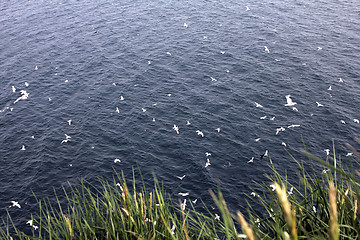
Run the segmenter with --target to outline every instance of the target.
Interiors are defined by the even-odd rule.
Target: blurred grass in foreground
[[[281,176],[270,161],[272,176],[268,176],[271,187],[263,183],[257,183],[265,191],[249,196],[246,219],[241,212],[230,213],[220,190],[216,193],[209,191],[221,214],[220,216],[215,215],[203,204],[205,211],[200,212],[195,209],[191,201],[174,203],[155,178],[155,184],[153,189],[149,190],[145,188],[144,181],[140,189],[136,185],[134,180],[130,190],[124,177],[117,174],[112,183],[99,179],[101,187],[96,187],[83,180],[76,186],[69,186],[70,190],[64,190],[67,204],[65,209],[60,203],[60,199],[56,196],[57,205],[53,205],[46,201],[38,200],[39,214],[32,219],[32,233],[25,233],[14,224],[9,214],[0,231],[1,239],[145,239],[242,239],[247,238],[251,240],[256,239],[360,239],[360,226],[358,208],[358,200],[360,196],[360,173],[356,170],[359,166],[360,155],[351,145],[347,145],[353,153],[353,157],[348,158],[349,164],[341,164],[341,157],[336,155],[334,145],[332,158],[327,157],[324,161],[307,152],[306,146],[303,151],[309,160],[316,160],[325,170],[320,173],[313,168],[309,171],[305,170],[303,163],[291,156],[298,166],[297,177],[297,184],[291,184],[287,179],[287,175]],[[260,206],[261,214],[256,211]]]

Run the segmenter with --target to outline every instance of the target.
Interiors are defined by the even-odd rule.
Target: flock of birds
[[[297,112],[298,110],[296,106],[298,104],[292,99],[291,95],[285,95],[284,106],[288,107]],[[18,95],[13,104],[14,105],[21,101],[28,100],[30,95],[26,89],[19,90],[20,96]],[[274,134],[278,135],[287,129],[300,127],[300,124],[293,124],[286,126],[280,126],[274,130]],[[181,207],[185,210],[190,194],[190,192],[179,192],[178,195],[184,198]],[[210,158],[213,153],[205,152],[206,160],[203,165],[205,169],[211,166],[211,162]],[[71,136],[64,134],[65,138],[59,140],[59,144],[69,144],[71,141]],[[182,130],[177,124],[173,124],[172,130],[177,134],[180,134]],[[193,133],[202,138],[205,138],[204,130],[198,129]],[[269,157],[269,151],[265,149],[265,153],[260,154],[259,159],[262,160],[267,157]],[[14,207],[21,208],[20,204],[15,201],[11,201],[9,208]],[[269,119],[271,121],[275,121],[275,116],[260,116],[261,120]],[[254,101],[254,108],[263,108],[262,104]],[[314,103],[318,108],[324,107],[324,104],[317,101]],[[38,227],[34,225],[31,219],[27,223],[36,230]],[[185,179],[186,175],[174,176],[181,181]],[[265,53],[270,54],[271,52],[268,46],[264,46]],[[8,107],[0,111],[1,112],[8,110],[13,111],[14,106]],[[255,158],[253,155],[247,162],[249,164],[254,162]],[[17,90],[15,86],[12,86],[12,92],[17,95]],[[119,158],[114,158],[114,164],[121,163]],[[219,127],[213,130],[220,134],[221,128]],[[116,106],[115,112],[120,114],[120,108]],[[141,111],[143,113],[147,112],[146,108],[142,106]],[[26,151],[26,146],[22,144],[21,151]],[[218,81],[213,76],[209,78],[213,82]],[[72,125],[72,120],[70,119],[66,121],[68,125]],[[359,120],[354,117],[353,122],[359,124]],[[191,121],[187,120],[185,125],[187,126],[191,125]],[[261,141],[260,137],[254,139],[255,143]],[[282,140],[281,146],[287,147],[286,143]],[[170,51],[165,53],[171,58],[172,54]],[[325,153],[329,155],[331,150],[325,149]],[[274,192],[275,186],[271,183],[270,187]],[[288,192],[289,195],[293,194],[293,187]],[[124,96],[120,96],[120,101],[125,101]],[[252,191],[250,195],[255,197],[257,194]],[[189,27],[188,23],[183,23],[185,28]],[[192,203],[196,205],[197,199],[193,199]],[[29,87],[29,83],[25,82],[25,88]],[[332,86],[329,86],[328,91],[333,91]],[[216,214],[216,220],[220,220],[220,216]],[[340,83],[344,82],[343,78],[339,78]],[[247,5],[245,11],[250,11],[250,9]],[[318,51],[322,50],[322,47],[317,47]],[[39,69],[39,67],[35,65],[35,71]],[[152,118],[152,122],[156,122],[156,118]],[[345,120],[341,120],[341,123],[346,124]],[[153,63],[148,59],[148,65]],[[47,101],[53,101],[50,96]],[[225,51],[220,51],[221,54],[225,54]],[[346,155],[351,157],[351,152]],[[174,232],[174,225],[171,231]],[[204,40],[209,37],[204,36]],[[112,84],[116,87],[116,82]],[[120,184],[116,185],[121,188]],[[64,81],[68,83],[68,80]],[[281,60],[275,59],[277,61]]]

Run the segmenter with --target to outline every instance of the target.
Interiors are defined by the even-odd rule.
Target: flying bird
[[[114,163],[118,163],[119,162],[120,164],[121,160],[117,158],[114,160]]]
[[[21,208],[20,204],[16,201],[11,201],[12,205],[8,207],[10,208],[11,207],[16,207]]]
[[[205,153],[206,157],[211,156],[211,153],[207,152]]]
[[[285,98],[286,96],[287,104],[286,102],[285,106],[293,106],[297,104],[297,103],[292,101],[291,96],[292,95],[286,95]]]
[[[174,125],[173,128],[176,132],[178,134],[179,134],[179,130],[178,126]]]
[[[185,175],[181,176],[183,177],[177,176],[176,177],[181,180],[182,180],[187,176]]]
[[[12,92],[15,93],[16,91],[16,89],[13,85],[12,87]]]
[[[72,122],[72,121],[71,119],[67,121],[70,126]]]
[[[204,133],[202,131],[198,130],[196,130],[196,133],[201,136],[204,137]]]
[[[252,163],[254,161],[254,157],[253,157],[246,163]]]
[[[188,27],[187,23],[184,23],[184,27],[187,28]]]
[[[325,105],[318,103],[320,102],[316,102],[318,108],[319,107],[323,107]]]
[[[27,150],[25,148],[25,144],[24,146],[23,144],[21,150],[23,151]]]
[[[205,165],[205,169],[206,168],[211,165],[210,160],[211,159],[207,159],[207,161]]]
[[[222,130],[220,128],[217,128],[215,129],[218,133]]]
[[[262,105],[256,102],[255,101],[256,107],[260,108],[264,107]]]
[[[189,192],[185,192],[187,193],[177,193],[183,197],[190,195],[189,194]]]
[[[264,46],[266,52],[269,53],[270,53],[270,51],[267,46]]]

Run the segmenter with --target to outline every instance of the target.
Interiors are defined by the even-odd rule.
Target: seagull
[[[175,233],[175,225],[173,225],[171,229],[171,234],[174,235]]]
[[[27,150],[25,148],[25,144],[24,146],[23,144],[21,150],[23,151]]]
[[[316,102],[318,108],[319,107],[323,107],[325,105],[318,103],[320,102]]]
[[[262,105],[256,102],[255,101],[256,107],[260,108],[264,107]]]
[[[275,191],[276,190],[276,186],[274,184],[270,184],[272,185],[268,185],[272,188],[272,191]]]
[[[184,23],[184,27],[187,28],[188,27],[187,23]]]
[[[282,142],[282,145],[285,147],[288,145],[284,142]]]
[[[259,140],[262,138],[259,138],[255,139],[255,142],[261,141]]]
[[[29,92],[28,94],[25,90],[21,90],[20,93],[23,95],[21,97],[17,98],[14,102],[14,104],[21,100],[26,100],[28,98],[29,94]]]
[[[246,7],[246,11],[250,11],[250,9],[247,5]]]
[[[285,131],[285,128],[283,127],[279,127],[281,128],[277,128],[276,131],[276,135],[278,135],[280,131]]]
[[[291,96],[292,95],[286,95],[285,98],[286,96],[287,104],[286,102],[285,106],[293,106],[297,104],[297,103],[292,101]]]
[[[217,214],[215,214],[215,220],[220,221],[220,216]]]
[[[339,78],[339,82],[342,82],[340,83],[344,82],[342,78]]]
[[[33,225],[32,228],[33,226],[34,230],[37,230],[38,228],[38,226]]]
[[[317,50],[322,50],[322,47],[317,47]]]
[[[144,108],[142,108],[142,112],[145,112],[148,111]]]
[[[72,141],[69,139],[65,139],[61,141],[61,144],[66,143],[69,141]]]
[[[254,197],[256,197],[256,193],[255,192],[251,192],[250,195]]]
[[[154,118],[152,118],[152,121],[155,122],[157,120]]]
[[[215,78],[211,77],[210,77],[212,81],[217,81]]]
[[[343,120],[340,120],[342,124],[346,124],[347,123]]]
[[[68,136],[70,135],[64,134],[66,138],[66,139],[70,139],[72,137]]]
[[[117,158],[114,160],[114,164],[115,163],[121,162],[121,160]]]
[[[220,51],[221,54],[225,54],[225,51]]]
[[[186,199],[184,199],[184,201],[181,205],[182,210],[184,211],[186,207]]]
[[[114,83],[112,83],[113,86],[117,86],[116,85],[115,81]]]
[[[210,165],[211,165],[210,160],[211,159],[207,159],[207,161],[205,165],[205,169],[206,168]]]
[[[330,153],[330,149],[324,149],[324,150],[326,153],[328,157]]]
[[[246,163],[252,163],[254,161],[254,157],[253,157]]]
[[[345,155],[347,156],[352,156],[353,155],[352,151],[350,154],[350,152]]]
[[[21,208],[20,204],[16,201],[11,201],[12,205],[8,207],[10,208],[11,207],[16,207]]]
[[[332,91],[332,87],[331,84],[327,90]]]
[[[27,88],[29,85],[29,84],[30,83],[26,82],[24,83]]]
[[[222,130],[220,128],[217,128],[215,129],[218,133]]]
[[[178,126],[174,125],[173,128],[176,132],[178,134],[179,134],[179,130]]]
[[[197,200],[196,198],[194,201],[191,202],[194,204],[196,204]]]
[[[281,61],[279,59],[275,59],[276,63],[277,62]]]
[[[119,109],[120,108],[116,107],[116,112],[119,113],[120,113]]]
[[[358,123],[359,124],[360,123],[359,119],[353,119],[354,123]]]
[[[171,53],[170,52],[166,52],[167,55],[171,56]]]
[[[48,101],[52,101],[52,100],[49,96]]]
[[[67,121],[70,126],[72,122],[72,121],[71,119]]]
[[[35,66],[35,70],[38,70],[38,66]]]
[[[267,46],[264,46],[266,52],[269,53],[270,53],[270,51]]]
[[[185,192],[187,193],[177,193],[180,195],[184,197],[189,195],[189,192]]]
[[[211,156],[211,153],[207,152],[205,153],[206,157]]]
[[[201,136],[204,137],[204,133],[202,131],[198,130],[197,129],[196,133]]]
[[[298,109],[295,107],[293,107],[292,110],[298,112]]]
[[[274,121],[275,117],[276,116],[269,118],[269,120]]]
[[[190,125],[192,124],[188,121],[187,120],[186,125]]]
[[[267,157],[268,155],[268,150],[266,150],[264,154],[264,157]]]
[[[120,96],[120,100],[123,101],[124,101],[124,97],[122,96]]]
[[[300,127],[301,126],[297,124],[293,124],[287,127],[288,128]]]
[[[30,220],[25,223],[28,224],[31,226],[33,226],[33,220]]]
[[[13,85],[12,87],[12,92],[15,93],[16,91],[16,89]]]
[[[209,37],[205,36],[202,38],[206,39]]]
[[[179,179],[182,180],[187,176],[185,175],[181,176],[183,177],[175,176]]]
[[[315,206],[313,206],[313,210],[315,214],[317,211]]]
[[[263,120],[267,118],[267,116],[264,116],[260,117],[261,120]]]
[[[326,174],[330,169],[324,169],[322,172],[322,174]]]
[[[292,195],[293,193],[293,188],[292,186],[288,192],[289,195]]]

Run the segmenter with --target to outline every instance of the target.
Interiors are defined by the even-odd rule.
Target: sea
[[[95,183],[100,179],[112,181],[116,173],[123,174],[131,182],[133,174],[141,190],[141,179],[151,187],[155,176],[175,202],[198,199],[204,201],[214,213],[219,213],[208,191],[220,188],[232,211],[245,207],[251,192],[262,192],[257,182],[266,185],[272,184],[265,175],[271,175],[270,160],[280,173],[287,174],[290,181],[296,181],[298,167],[292,157],[306,164],[315,164],[320,174],[323,168],[300,151],[305,149],[322,159],[332,161],[334,145],[337,156],[345,162],[353,159],[344,143],[349,143],[359,150],[360,146],[353,138],[360,137],[360,6],[359,0],[268,0],[264,1],[246,0],[92,0],[1,0],[0,8],[0,218],[6,219],[8,213],[22,228],[30,228],[25,223],[39,212],[35,197],[55,203],[54,191],[59,192],[69,184],[76,185],[82,178]],[[17,201],[21,207],[12,206],[11,201]],[[190,193],[185,198],[177,193]]]

